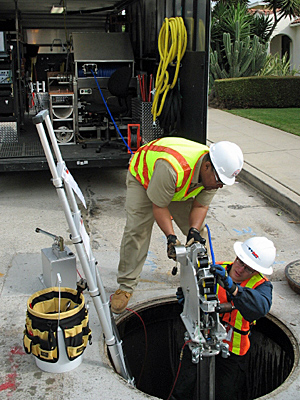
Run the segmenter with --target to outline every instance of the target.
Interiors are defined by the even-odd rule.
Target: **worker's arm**
[[[170,234],[175,235],[172,222],[170,213],[167,207],[160,207],[154,204],[153,205],[153,214],[156,221],[161,230],[163,231],[167,238]]]
[[[167,238],[167,252],[168,258],[175,260],[176,260],[176,252],[175,247],[176,245],[180,245],[180,242],[174,232],[170,213],[167,207],[160,207],[154,204],[153,205],[153,213],[156,221],[161,230],[163,231]]]
[[[175,193],[176,185],[177,175],[175,171],[171,165],[165,160],[160,159],[156,161],[154,170],[147,189],[147,195],[151,202],[159,207],[163,208],[167,208],[171,201]]]
[[[152,176],[147,190],[147,194],[153,205],[153,214],[156,221],[158,225],[167,237],[171,234],[174,235],[171,217],[168,207],[175,193],[177,175],[175,171],[171,165],[165,160],[161,159],[156,162],[154,171]]]
[[[193,206],[190,213],[189,218],[189,226],[198,229],[199,231],[204,221],[208,211],[209,207],[210,206],[206,206],[202,205],[195,199],[193,203]]]
[[[168,207],[159,207],[154,204],[153,205],[153,213],[155,220],[160,228],[166,236],[173,235],[175,235],[172,222],[171,216]]]
[[[247,321],[251,322],[260,318],[266,315],[269,311],[271,307],[272,303],[272,291],[273,287],[270,281],[267,281],[253,289],[237,285],[238,289],[237,293],[232,299],[235,307],[239,310],[242,315]]]

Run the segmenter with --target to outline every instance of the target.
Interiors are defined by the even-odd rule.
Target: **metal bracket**
[[[216,311],[216,307],[220,305],[215,291],[216,287],[216,279],[210,271],[206,249],[201,243],[194,243],[190,246],[176,246],[176,258],[180,265],[180,282],[184,296],[184,306],[181,318],[187,330],[188,337],[191,341],[189,344],[192,354],[192,358],[193,362],[197,362],[204,357],[209,357],[214,356],[220,353],[222,344],[226,336],[226,331],[224,327],[220,322],[219,315]]]

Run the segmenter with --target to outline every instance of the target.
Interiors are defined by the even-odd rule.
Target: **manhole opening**
[[[129,367],[135,380],[137,389],[147,394],[163,399],[168,399],[178,368],[180,351],[184,342],[185,328],[180,317],[183,308],[174,299],[165,299],[141,305],[134,309],[138,314],[140,318],[134,313],[129,311],[124,314],[116,321]],[[281,322],[271,315],[258,320],[252,331],[251,338],[252,342],[246,388],[243,396],[244,400],[256,399],[276,389],[285,381],[297,363],[299,357],[295,338],[292,334]]]

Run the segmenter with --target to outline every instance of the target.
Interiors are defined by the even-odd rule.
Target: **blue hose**
[[[211,237],[210,230],[207,224],[205,225],[206,227],[208,232],[208,236],[210,248],[211,250],[212,263],[214,266],[215,262],[215,258],[213,248]]]
[[[208,233],[209,242],[211,251],[212,263],[212,265],[215,265],[215,258],[214,254],[213,247],[212,243],[211,238],[210,230],[207,224],[204,226],[206,226]],[[216,281],[214,289],[214,292],[217,293],[217,281]]]
[[[133,153],[133,152],[124,138],[115,122],[115,121],[109,109],[102,92],[96,77],[93,70],[91,70],[92,73],[96,82],[98,89],[101,95],[103,101],[109,114],[114,125],[119,135],[130,152],[132,155]]]

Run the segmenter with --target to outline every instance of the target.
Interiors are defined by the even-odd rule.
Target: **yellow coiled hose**
[[[170,18],[165,18],[164,22],[161,28],[158,39],[158,48],[160,56],[160,61],[157,72],[155,82],[155,92],[151,112],[153,116],[153,122],[155,122],[157,117],[161,114],[167,94],[170,89],[173,89],[177,81],[182,57],[183,57],[187,46],[187,32],[182,17],[174,17]],[[169,84],[169,74],[167,70],[169,65],[176,66],[173,82]],[[162,95],[159,110],[157,111],[159,100]]]

